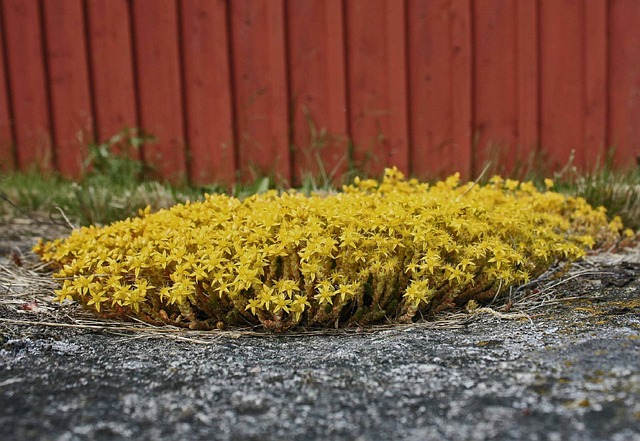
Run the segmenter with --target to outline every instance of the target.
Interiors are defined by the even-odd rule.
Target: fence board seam
[[[182,106],[182,119],[183,131],[182,136],[184,152],[184,176],[182,178],[192,182],[194,177],[192,175],[192,164],[191,139],[189,113],[188,97],[185,72],[185,68],[184,31],[182,19],[182,9],[179,1],[174,2],[175,14],[175,19],[177,31],[177,42],[179,62],[178,70],[180,87],[181,87],[180,101]]]
[[[227,2],[225,10],[225,22],[228,41],[227,50],[228,68],[227,66],[229,80],[230,92],[230,98],[231,126],[232,138],[230,142],[232,147],[232,154],[234,170],[232,182],[226,184],[234,184],[238,177],[238,171],[240,167],[239,160],[239,150],[238,146],[239,138],[238,118],[239,114],[237,107],[237,85],[234,65],[234,56],[235,58],[234,48],[232,43],[233,39],[233,28],[232,10],[231,5]]]
[[[92,54],[91,48],[90,27],[88,7],[87,1],[82,0],[81,3],[84,26],[85,53],[87,68],[87,76],[89,92],[89,103],[91,114],[90,118],[92,120],[90,125],[91,131],[91,142],[97,142],[99,130],[97,126],[98,122],[96,117],[97,113],[96,107],[94,78]]]
[[[57,147],[55,144],[56,132],[53,111],[52,92],[49,86],[51,81],[51,75],[49,61],[49,49],[47,44],[46,31],[46,18],[44,10],[44,0],[38,0],[38,17],[40,32],[44,79],[46,104],[47,108],[47,114],[48,124],[47,128],[49,136],[49,152],[51,156],[49,160],[49,166],[56,170],[60,170]]]
[[[127,1],[127,8],[129,19],[129,41],[131,54],[132,72],[133,79],[132,77],[134,91],[135,111],[136,125],[144,131],[146,132],[146,128],[141,127],[142,116],[141,103],[141,96],[139,84],[140,80],[139,75],[138,54],[136,49],[138,37],[136,31],[136,27],[134,15],[133,1]],[[139,148],[137,153],[141,161],[142,161],[146,164],[147,159],[144,148]]]

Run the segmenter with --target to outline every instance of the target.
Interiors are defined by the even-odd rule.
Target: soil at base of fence
[[[456,329],[431,329],[421,326],[372,332],[331,335],[240,337],[222,336],[203,344],[96,330],[55,328],[49,326],[0,324],[0,432],[3,440],[107,440],[124,439],[263,440],[278,439],[393,440],[412,439],[473,440],[495,439],[566,440],[640,440],[640,252],[598,261],[598,270],[559,285],[559,296],[578,298],[541,307],[530,320],[503,320],[487,314]],[[39,320],[38,314],[0,307],[0,318]]]

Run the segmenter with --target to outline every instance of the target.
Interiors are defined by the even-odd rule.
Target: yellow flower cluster
[[[148,209],[134,217],[103,227],[89,226],[73,231],[68,238],[38,244],[33,250],[56,267],[61,286],[56,292],[57,300],[73,299],[107,317],[136,317],[153,324],[169,324],[198,329],[211,329],[234,325],[261,324],[267,329],[281,331],[296,326],[332,326],[392,321],[406,321],[474,300],[482,301],[513,285],[524,283],[545,271],[555,260],[575,260],[596,243],[616,241],[622,226],[618,218],[608,223],[604,209],[593,209],[584,200],[549,191],[553,183],[547,180],[548,191],[540,191],[531,183],[493,177],[487,185],[460,184],[458,174],[432,185],[407,179],[395,168],[386,170],[383,181],[357,179],[338,194],[306,196],[295,191],[265,193],[240,200],[224,195],[207,195],[203,202],[189,203],[151,214]]]

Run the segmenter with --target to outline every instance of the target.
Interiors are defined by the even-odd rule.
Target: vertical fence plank
[[[335,171],[344,171],[347,161],[347,144],[346,81],[342,0],[331,0],[323,2],[312,0],[301,0],[288,3],[288,12],[289,77],[293,124],[292,140],[295,178],[299,181],[303,172],[310,172],[315,175],[321,174],[321,169],[328,175]]]
[[[518,122],[516,53],[517,43],[515,23],[516,3],[510,0],[496,0],[489,2],[474,2],[474,41],[475,59],[473,76],[474,86],[474,136],[476,140],[475,153],[476,170],[482,169],[485,163],[491,161],[493,169],[502,173],[512,171],[520,155],[516,148]]]
[[[387,33],[385,37],[388,75],[386,87],[388,91],[389,107],[391,111],[388,117],[388,123],[390,127],[387,150],[387,165],[398,166],[405,174],[410,172],[408,101],[407,52],[407,19],[406,2],[399,2],[391,0],[386,0],[383,12],[387,17]]]
[[[4,49],[5,45],[4,27],[2,19],[2,8],[0,3],[0,171],[6,172],[15,168],[14,143],[12,129],[12,118],[9,100],[8,89],[9,91],[8,76],[6,71],[5,58],[5,53]]]
[[[556,168],[567,164],[572,151],[576,153],[574,164],[582,166],[586,159],[583,151],[584,143],[584,93],[585,87],[583,26],[584,22],[584,2],[562,2],[554,0],[540,0],[540,22],[545,24],[541,27],[540,35],[541,127],[540,141],[549,165]]]
[[[159,175],[171,180],[183,180],[186,170],[183,115],[179,49],[177,6],[175,0],[135,0],[133,4],[134,26],[134,49],[137,70],[136,74],[141,128],[156,137],[156,142],[145,145],[142,153],[146,162],[156,169]]]
[[[615,159],[618,166],[631,167],[640,165],[640,98],[640,25],[640,2],[633,0],[615,0],[611,2],[609,27],[610,31],[609,86],[609,130],[608,145],[615,149]]]
[[[455,170],[452,148],[453,144],[453,116],[451,112],[452,101],[450,96],[453,92],[450,81],[451,63],[450,21],[449,2],[445,0],[438,2],[427,2],[419,0],[410,0],[408,4],[409,30],[408,48],[409,52],[409,78],[412,160],[412,174],[422,178],[445,175]]]
[[[453,144],[458,171],[465,177],[474,176],[478,172],[474,168],[472,137],[472,54],[471,9],[468,0],[452,0],[450,8],[451,20],[451,41],[452,47],[451,68],[452,88]]]
[[[519,159],[531,163],[538,160],[539,118],[539,76],[538,37],[539,33],[538,24],[538,13],[537,0],[520,0],[516,2],[517,62],[516,74],[517,78],[517,112],[518,116],[517,127],[517,149],[521,154]],[[528,170],[520,170],[522,175]]]
[[[101,143],[125,128],[138,127],[133,67],[133,57],[131,29],[131,21],[127,0],[111,0],[107,2],[100,0],[88,0],[87,5],[92,88],[95,113],[95,119],[94,124],[97,138]]]
[[[14,123],[15,142],[17,146],[16,156],[19,168],[24,171],[34,166],[41,170],[49,170],[53,164],[49,122],[49,113],[42,43],[42,24],[38,0],[3,0],[3,22],[8,65]]]
[[[581,150],[584,156],[583,165],[589,168],[604,160],[607,125],[607,48],[608,42],[607,15],[607,0],[591,0],[584,3],[584,57],[585,94],[583,102],[585,119],[584,128],[584,146]]]
[[[289,101],[288,88],[286,38],[285,10],[284,1],[276,2],[272,0],[267,0],[267,32],[269,43],[267,50],[269,67],[272,78],[269,80],[274,98],[272,111],[274,115],[271,122],[274,135],[274,144],[278,153],[275,157],[275,168],[279,176],[290,183],[292,175],[289,132],[290,128]],[[282,157],[282,163],[278,163],[278,157]]]
[[[245,179],[256,178],[260,174],[274,173],[278,179],[291,180],[291,163],[288,134],[289,126],[286,63],[286,52],[284,18],[284,4],[282,0],[238,0],[230,3],[231,8],[233,59],[233,82],[235,86],[236,130],[237,135],[236,144],[239,168]]]
[[[348,97],[349,101],[350,132],[354,145],[354,159],[370,173],[380,174],[385,166],[396,165],[404,171],[408,171],[408,131],[406,74],[405,11],[404,2],[385,0],[371,0],[369,1],[347,1],[347,15]]]
[[[328,127],[337,137],[333,146],[327,152],[328,169],[340,176],[348,169],[348,136],[348,112],[346,52],[345,53],[346,36],[344,10],[344,0],[332,0],[324,3],[325,7],[328,31],[326,49],[327,60],[329,64],[327,73],[328,83],[326,92],[328,99],[329,110],[327,111]]]
[[[57,168],[64,176],[78,177],[81,171],[86,145],[93,141],[92,111],[88,77],[83,9],[80,0],[58,0],[54,2],[43,2],[44,8],[46,44],[46,54],[49,72],[49,83],[56,163]]]
[[[412,161],[412,173],[419,177],[441,176],[459,171],[466,177],[470,176],[472,163],[471,134],[471,67],[470,30],[471,20],[468,1],[464,0],[448,0],[432,1],[410,0],[408,4],[409,30],[409,76]]]
[[[233,149],[233,113],[231,92],[227,20],[227,7],[225,1],[192,0],[180,3],[182,23],[182,55],[184,76],[186,123],[188,145],[190,174],[192,182],[201,184],[213,182],[232,182],[235,175],[235,157]]]

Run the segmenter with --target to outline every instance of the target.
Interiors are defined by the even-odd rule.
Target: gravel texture
[[[56,328],[48,326],[0,323],[0,439],[5,440],[156,440],[160,439],[223,440],[401,440],[405,439],[462,440],[508,439],[547,440],[640,440],[640,268],[636,254],[595,259],[599,270],[561,284],[564,297],[579,297],[541,307],[529,320],[506,320],[484,314],[455,329],[432,329],[422,326],[333,335],[280,336],[222,336],[201,344],[109,331]],[[37,313],[20,312],[0,305],[0,318],[39,320]]]

